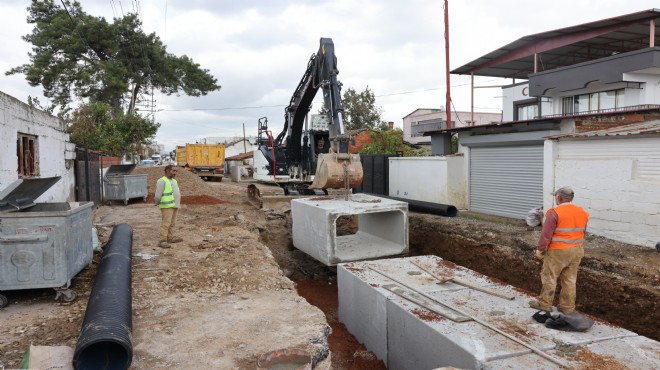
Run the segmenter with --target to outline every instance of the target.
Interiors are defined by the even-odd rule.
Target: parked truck
[[[225,146],[221,144],[184,144],[186,145],[176,147],[176,158],[177,164],[185,169],[194,173],[206,180],[216,180],[221,181],[224,175],[225,153]]]

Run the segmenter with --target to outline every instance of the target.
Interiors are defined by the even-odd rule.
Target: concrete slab
[[[561,364],[576,368],[599,368],[598,364],[621,364],[625,368],[654,368],[660,361],[660,343],[627,330],[599,321],[586,333],[556,331],[536,322],[530,316],[536,311],[526,306],[530,296],[507,285],[434,256],[420,256],[373,261],[338,264],[339,317],[350,332],[392,370],[403,369],[432,369],[444,366],[452,366],[464,369],[497,369],[514,368],[537,369],[559,368]],[[392,284],[407,286],[474,319],[466,322],[457,322],[430,311],[393,293],[384,287]],[[508,300],[452,283],[438,284],[436,279],[413,264],[413,260],[437,275],[450,275],[497,292],[514,295],[514,300]],[[532,351],[532,346],[552,358],[548,359]],[[520,341],[526,345],[518,343],[504,334]]]
[[[333,266],[339,263],[404,255],[408,253],[408,203],[362,194],[353,194],[348,202],[341,197],[314,197],[291,200],[293,243],[295,247],[328,266]],[[337,220],[343,216],[357,216],[357,232],[349,235],[337,235]]]

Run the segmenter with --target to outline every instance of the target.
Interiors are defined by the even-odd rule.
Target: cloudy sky
[[[383,109],[382,119],[401,127],[403,117],[418,108],[439,108],[445,105],[445,62],[443,0],[332,0],[79,0],[86,13],[111,19],[139,9],[145,32],[158,34],[172,54],[188,56],[212,73],[222,86],[221,90],[200,98],[156,95],[156,120],[162,124],[156,138],[169,151],[178,145],[208,137],[241,136],[245,125],[246,135],[255,135],[258,118],[266,116],[274,131],[280,131],[283,123],[284,109],[301,78],[311,54],[318,51],[320,37],[330,37],[334,41],[341,81],[344,87],[362,91],[368,86],[376,94],[376,104]],[[658,7],[657,1],[637,0],[560,0],[541,2],[522,0],[449,0],[450,67],[454,69],[523,36]],[[31,27],[26,23],[28,0],[0,0],[0,70],[4,72],[15,66],[27,63],[30,46],[20,36],[30,33]],[[41,89],[30,87],[22,75],[5,76],[3,72],[0,76],[0,90],[25,102],[29,96],[41,96]],[[452,99],[457,110],[470,110],[470,77],[451,75]],[[475,110],[497,112],[501,110],[498,89],[477,89],[475,93]],[[476,85],[500,85],[509,81],[475,77]],[[311,112],[316,113],[322,104],[319,92]]]

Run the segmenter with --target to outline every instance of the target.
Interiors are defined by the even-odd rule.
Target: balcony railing
[[[538,116],[533,119],[553,118],[566,117],[572,117],[587,116],[603,114],[635,111],[646,110],[660,109],[660,105],[654,104],[646,104],[642,105],[638,105],[615,108],[603,109],[598,110],[584,111],[573,113],[566,113]]]
[[[411,137],[422,137],[425,132],[432,131],[442,130],[446,126],[444,121],[440,122],[429,123],[421,124],[416,124],[411,126]]]

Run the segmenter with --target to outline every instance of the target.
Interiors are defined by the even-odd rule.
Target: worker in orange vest
[[[541,275],[542,289],[538,298],[530,301],[528,306],[542,311],[551,312],[557,283],[557,279],[559,279],[561,287],[557,309],[567,315],[572,313],[575,309],[577,272],[580,263],[584,255],[584,250],[583,246],[589,215],[584,209],[571,203],[574,197],[574,191],[569,187],[562,187],[556,191],[554,195],[557,206],[547,211],[536,253],[537,258],[544,260]]]

